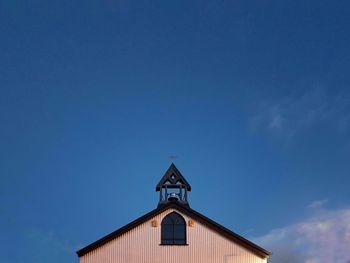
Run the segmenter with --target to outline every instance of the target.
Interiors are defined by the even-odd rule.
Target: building
[[[187,192],[191,191],[190,185],[175,166],[171,165],[155,188],[160,194],[159,202],[157,208],[119,229],[83,248],[77,252],[81,263],[197,263],[266,263],[268,258],[271,253],[217,223],[189,207]]]

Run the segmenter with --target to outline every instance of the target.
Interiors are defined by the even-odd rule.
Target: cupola
[[[156,187],[156,191],[161,193],[160,194],[159,202],[158,206],[161,206],[170,202],[177,202],[181,204],[189,207],[188,200],[188,191],[191,191],[191,187],[181,173],[176,167],[173,163],[172,163],[159,182]]]

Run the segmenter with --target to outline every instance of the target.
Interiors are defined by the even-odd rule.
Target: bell
[[[177,201],[179,199],[177,194],[175,193],[171,193],[169,197],[168,198],[169,201]]]

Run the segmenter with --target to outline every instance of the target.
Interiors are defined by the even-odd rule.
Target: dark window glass
[[[164,244],[186,244],[186,223],[182,216],[181,216],[177,213],[173,212],[169,214],[163,219],[163,220],[161,224],[161,243]]]
[[[172,225],[173,223],[172,218],[169,216],[168,216],[164,218],[162,222],[162,225]]]
[[[162,239],[166,240],[170,240],[173,239],[173,229],[172,225],[163,225],[162,228]]]
[[[185,240],[185,238],[186,238],[184,229],[183,225],[174,225],[174,239]]]

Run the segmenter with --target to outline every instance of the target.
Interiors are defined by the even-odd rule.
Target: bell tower
[[[159,182],[156,187],[156,192],[160,191],[160,196],[159,200],[158,207],[171,202],[178,202],[183,205],[189,206],[188,201],[188,196],[187,192],[191,191],[191,187],[187,181],[173,163],[172,163]]]

